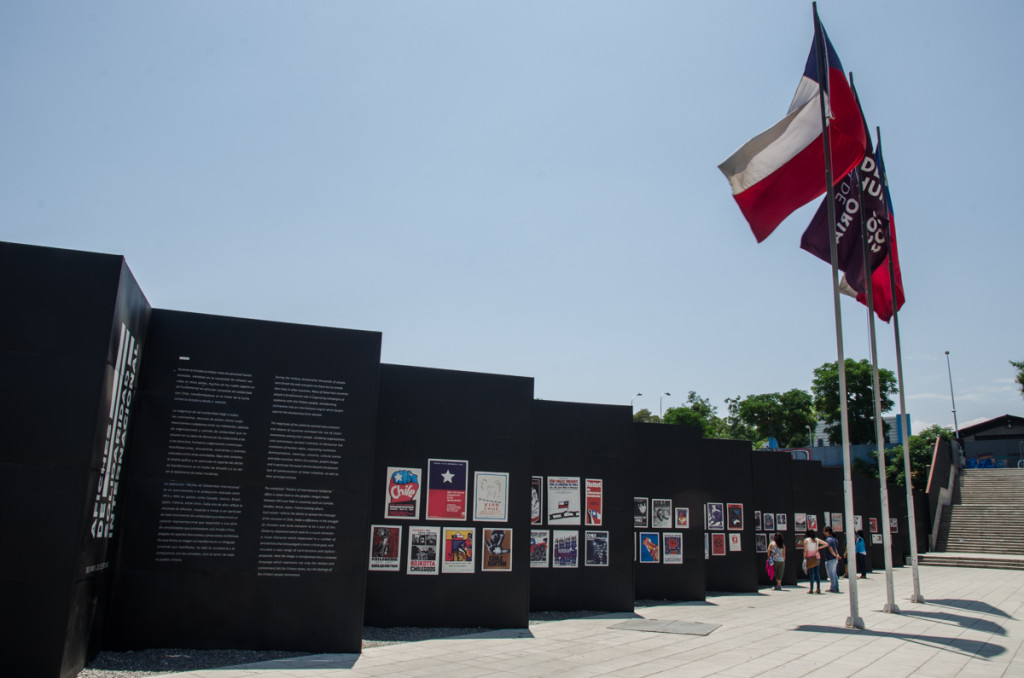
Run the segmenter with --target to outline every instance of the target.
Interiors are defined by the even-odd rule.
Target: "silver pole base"
[[[886,613],[899,614],[900,610],[898,606],[894,603],[890,605],[891,604],[886,603],[883,608],[883,612]]]
[[[864,629],[865,625],[863,619],[860,617],[849,616],[846,620],[846,627],[851,628]]]
[[[910,597],[911,602],[916,603],[926,603],[926,601],[922,595],[912,594],[911,599]]]

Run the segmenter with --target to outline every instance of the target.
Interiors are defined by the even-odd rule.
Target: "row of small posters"
[[[406,564],[406,575],[436,575],[440,573],[474,573],[476,569],[476,528],[455,527],[419,526],[408,526],[408,560]],[[402,525],[371,525],[371,540],[368,570],[401,572]],[[512,568],[512,529],[502,528],[481,528],[481,534],[484,545],[480,569],[484,572],[510,572]]]
[[[673,507],[672,499],[650,499],[646,497],[634,497],[633,510],[634,528],[647,528],[649,521],[651,529],[689,529],[689,507]]]
[[[786,513],[777,513],[754,511],[754,527],[755,531],[779,532],[788,531],[788,521]],[[794,530],[799,536],[810,530],[819,531],[819,526],[817,514],[795,512],[793,515],[794,519],[793,524]],[[844,523],[843,514],[839,512],[824,513],[824,518],[835,532],[844,532]],[[872,537],[872,543],[881,543],[881,535],[873,534],[879,532],[879,525],[876,517],[868,517],[869,527]],[[854,530],[858,531],[864,528],[862,515],[854,515]],[[891,527],[890,531],[894,533],[898,532],[898,520],[894,518],[890,520]]]
[[[426,520],[451,521],[464,521],[468,520],[469,482],[469,463],[464,460],[429,459],[427,464],[426,489]],[[420,520],[421,468],[388,466],[387,471],[387,489],[384,515],[385,519]],[[509,476],[508,472],[476,471],[474,475],[474,498],[472,516],[474,521],[489,522],[508,522]]]
[[[581,504],[581,477],[547,476],[531,476],[531,524],[536,525],[557,525],[583,525],[596,527],[603,525],[603,480],[586,478],[583,485],[583,498]]]
[[[583,535],[583,544],[580,543],[580,532],[576,530],[531,530],[530,551],[530,566],[534,568],[578,568],[580,563],[580,550],[582,545],[582,562],[585,567],[607,567],[609,563],[609,532],[602,530],[584,530]]]
[[[639,531],[634,533],[634,559],[643,564],[649,563],[678,564],[683,564],[683,532],[674,532]]]

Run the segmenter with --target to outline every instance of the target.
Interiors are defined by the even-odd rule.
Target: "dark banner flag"
[[[867,279],[861,242],[861,232],[867,233],[870,266],[873,271],[883,264],[888,253],[887,234],[887,211],[884,199],[883,184],[873,152],[869,148],[859,167],[848,174],[834,187],[838,268],[845,273],[846,283],[858,293],[866,293]],[[801,239],[801,248],[827,262],[831,264],[827,202],[827,198],[822,201]]]

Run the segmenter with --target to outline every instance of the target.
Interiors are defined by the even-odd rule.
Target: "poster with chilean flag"
[[[815,36],[803,75],[786,116],[769,129],[750,140],[718,167],[731,184],[733,196],[759,243],[767,238],[782,221],[794,211],[826,191],[822,120],[819,91],[823,91],[828,125],[833,183],[837,183],[861,162],[866,147],[865,127],[859,108],[838,56],[819,21],[815,10]],[[819,68],[819,49],[823,50],[824,72]]]
[[[467,515],[468,461],[458,460],[445,460],[429,459],[427,473],[427,503],[426,518],[435,520],[466,521]]]
[[[419,505],[421,469],[408,467],[387,467],[387,474],[388,478],[385,517],[401,519],[419,519]]]

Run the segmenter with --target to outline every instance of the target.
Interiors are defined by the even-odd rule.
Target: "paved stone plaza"
[[[894,579],[899,615],[881,613],[885,600],[884,572],[860,581],[860,609],[866,630],[844,628],[849,609],[847,580],[842,580],[843,594],[807,595],[807,588],[764,589],[759,593],[710,595],[705,603],[681,603],[639,608],[635,614],[615,614],[535,624],[528,629],[500,630],[449,638],[371,648],[361,654],[315,655],[246,666],[172,674],[178,678],[350,678],[362,676],[436,676],[447,678],[546,676],[562,678],[605,675],[628,678],[652,676],[726,676],[739,678],[759,675],[840,677],[849,676],[1001,677],[1024,676],[1024,571],[921,566],[921,588],[927,604],[911,604],[911,567],[896,569]],[[635,630],[623,621],[643,619],[682,623],[645,625],[675,633]],[[486,601],[452,601],[458,604],[482,604]]]

